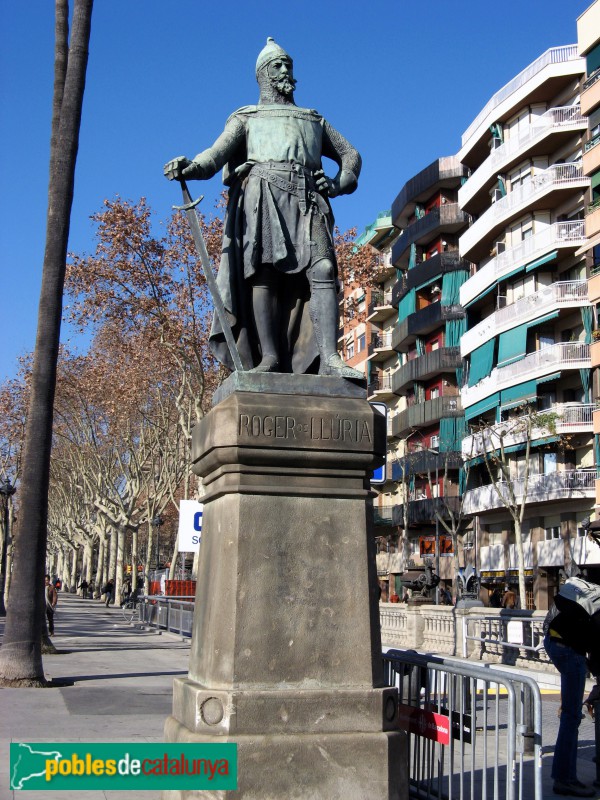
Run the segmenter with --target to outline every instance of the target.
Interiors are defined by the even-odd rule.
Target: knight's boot
[[[279,306],[275,278],[269,274],[265,267],[257,277],[252,289],[252,301],[255,325],[261,350],[261,362],[249,371],[255,373],[279,372],[280,367],[277,343],[277,339],[279,332]]]
[[[354,380],[364,380],[366,375],[344,363],[337,350],[338,308],[333,262],[323,258],[311,268],[309,275],[311,287],[311,293],[309,309],[320,357],[319,375],[341,377]]]

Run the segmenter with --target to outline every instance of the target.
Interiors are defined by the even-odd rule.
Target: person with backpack
[[[553,789],[555,794],[578,797],[596,797],[596,790],[583,784],[577,777],[577,761],[578,735],[585,684],[588,668],[597,679],[600,674],[600,587],[580,577],[572,577],[567,580],[557,594],[544,622],[544,645],[547,655],[561,675],[561,714],[552,767]]]

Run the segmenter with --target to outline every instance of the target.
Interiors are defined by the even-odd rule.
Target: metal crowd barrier
[[[542,800],[542,711],[540,689],[533,678],[492,667],[476,666],[467,661],[419,654],[414,651],[391,650],[384,654],[384,670],[387,684],[399,688],[399,713],[402,728],[408,732],[410,797],[420,800],[524,800],[532,797]]]
[[[194,597],[176,597],[160,595],[138,596],[136,623],[161,630],[178,634],[185,638],[191,638],[193,621]]]

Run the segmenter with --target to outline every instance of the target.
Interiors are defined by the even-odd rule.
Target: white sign
[[[178,530],[179,552],[195,552],[200,544],[202,527],[203,504],[193,500],[181,500],[180,505],[179,528]]]

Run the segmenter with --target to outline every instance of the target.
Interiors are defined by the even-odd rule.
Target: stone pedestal
[[[194,471],[203,477],[206,490],[189,678],[175,680],[173,714],[166,722],[166,741],[238,743],[238,792],[167,792],[164,798],[239,798],[245,800],[400,800],[407,797],[406,736],[397,730],[397,693],[383,687],[381,649],[373,534],[370,528],[368,472],[385,449],[384,421],[363,398],[348,396],[348,382],[339,381],[341,397],[235,391],[226,395],[194,431],[193,448]],[[324,382],[313,379],[315,389]]]

